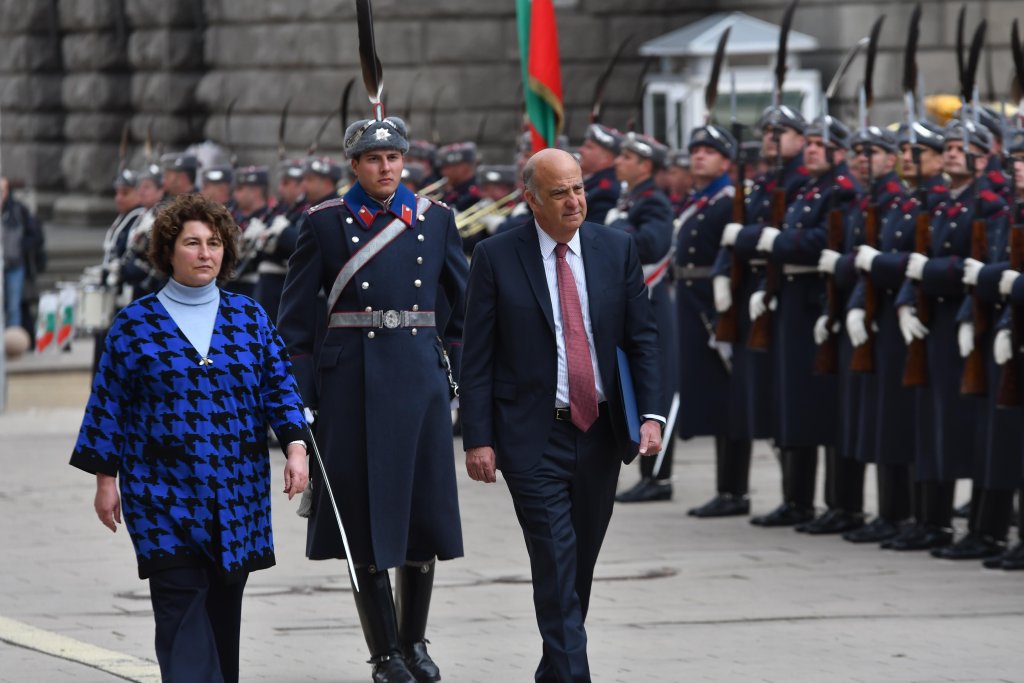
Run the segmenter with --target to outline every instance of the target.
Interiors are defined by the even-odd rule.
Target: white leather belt
[[[329,328],[368,328],[391,329],[414,327],[435,327],[435,312],[431,311],[381,310],[358,312],[342,312],[332,313],[329,320]]]

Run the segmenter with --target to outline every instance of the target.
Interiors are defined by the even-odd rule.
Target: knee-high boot
[[[358,568],[354,569],[359,582],[359,592],[353,591],[361,626],[371,655],[370,662],[373,666],[372,679],[374,683],[416,683],[416,680],[405,664],[401,654],[394,599],[387,570],[378,571],[371,568]]]
[[[439,669],[428,654],[426,645],[428,641],[425,637],[436,562],[432,560],[428,563],[404,565],[396,570],[397,600],[397,609],[399,628],[399,639],[406,664],[418,682],[432,682],[441,680]]]

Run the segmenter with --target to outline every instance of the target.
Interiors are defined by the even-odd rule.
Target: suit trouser
[[[155,646],[163,683],[237,683],[239,674],[239,643],[242,597],[248,574],[228,584],[203,567],[177,567],[160,571],[152,575],[149,580],[156,627]]]
[[[586,651],[587,640],[584,623],[588,608],[596,560],[611,517],[620,464],[606,408],[603,404],[600,417],[585,434],[568,422],[555,420],[543,454],[537,464],[523,472],[502,472],[509,488],[530,556],[536,616],[543,641],[543,655],[535,676],[537,682],[579,683],[591,681]]]

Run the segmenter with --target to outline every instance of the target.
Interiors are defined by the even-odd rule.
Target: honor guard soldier
[[[343,169],[340,164],[328,157],[315,157],[307,160],[304,167],[303,180],[303,187],[305,196],[311,207],[319,205],[329,200],[337,197],[337,186],[343,175]]]
[[[874,373],[861,376],[856,449],[856,457],[861,463],[875,463],[878,498],[878,514],[870,523],[844,534],[843,539],[856,543],[878,543],[893,538],[904,523],[916,514],[913,509],[912,472],[915,447],[913,426],[916,417],[914,391],[904,384],[906,346],[900,331],[896,308],[896,297],[903,282],[908,257],[915,249],[915,235],[919,221],[930,221],[931,209],[948,193],[942,173],[942,129],[928,123],[915,121],[913,132],[904,126],[897,139],[902,161],[903,180],[915,188],[914,192],[896,191],[895,180],[890,173],[888,142],[872,137],[872,148],[878,161],[875,167],[877,206],[889,208],[879,211],[878,244],[873,246],[861,243],[857,248],[853,263],[861,278],[869,277],[875,294],[874,331]],[[863,304],[864,279],[858,283],[846,320],[847,332],[851,341],[868,339]]]
[[[837,208],[845,216],[855,205],[858,191],[846,168],[844,146],[849,138],[843,125],[830,117],[806,128],[804,159],[810,178],[789,207],[780,226],[767,225],[761,231],[756,247],[780,272],[777,291],[774,295],[763,289],[753,294],[749,302],[751,321],[767,313],[770,305],[775,307],[771,320],[771,344],[768,351],[774,379],[775,441],[783,456],[783,503],[774,511],[751,522],[764,526],[785,526],[810,522],[814,516],[815,480],[819,446],[825,446],[829,463],[836,464],[837,390],[836,377],[815,374],[816,346],[814,332],[819,312],[807,303],[825,300],[825,283],[816,266],[827,241],[827,222],[830,209]],[[826,154],[825,126],[829,127],[832,150]]]
[[[288,346],[303,399],[316,414],[316,436],[348,536],[352,564],[360,587],[353,594],[374,667],[374,681],[440,681],[439,671],[427,652],[425,634],[436,560],[463,556],[463,549],[455,475],[450,404],[454,383],[447,369],[459,367],[467,264],[451,209],[409,192],[399,181],[408,144],[404,121],[392,117],[357,121],[346,130],[345,149],[357,179],[343,198],[334,197],[307,210],[290,264],[281,306],[279,328]],[[307,556],[315,560],[346,557],[330,502],[314,475],[312,510],[308,525]],[[315,337],[324,309],[316,294],[328,291],[329,325],[321,344]],[[440,296],[451,313],[445,320],[436,316]],[[393,598],[388,569],[396,569],[396,594]],[[328,174],[328,168],[310,165],[307,174]]]
[[[806,122],[800,114],[786,105],[766,109],[760,117],[759,128],[762,132],[762,151],[768,164],[774,164],[773,168],[757,178],[745,201],[746,224],[731,222],[723,230],[720,250],[714,267],[712,284],[716,310],[723,315],[736,305],[737,333],[733,349],[733,370],[730,380],[728,414],[730,438],[740,441],[773,437],[771,367],[768,354],[750,350],[747,345],[752,323],[748,301],[758,289],[765,274],[765,256],[756,249],[763,227],[770,225],[773,198],[780,197],[785,206],[795,200],[798,191],[809,178],[803,159],[804,133]],[[805,519],[790,519],[789,508],[782,507],[773,515],[758,519],[758,522],[794,524]],[[731,471],[749,470],[749,460],[737,449],[736,462],[729,465]],[[788,457],[782,453],[783,470]],[[733,290],[731,281],[739,285]]]
[[[304,164],[300,159],[290,159],[281,162],[278,167],[279,177],[277,193],[277,203],[272,212],[276,215],[283,215],[295,226],[309,206],[303,186]]]
[[[405,157],[405,170],[409,170],[414,173],[418,170],[421,171],[421,188],[438,180],[439,176],[436,166],[437,154],[437,146],[425,140],[411,140],[409,149]]]
[[[665,172],[665,181],[668,188],[667,192],[675,214],[677,218],[683,210],[690,197],[691,192],[694,187],[694,180],[691,169],[690,152],[685,150],[669,152],[669,160]],[[741,178],[740,187],[743,183]]]
[[[668,149],[649,136],[632,133],[625,134],[615,165],[617,178],[626,186],[617,207],[606,215],[607,225],[627,232],[633,236],[653,307],[658,329],[658,341],[662,371],[662,414],[667,415],[678,391],[678,347],[676,329],[676,313],[672,298],[672,280],[668,277],[672,259],[673,215],[667,196],[654,185],[654,173],[666,163]],[[664,449],[658,456],[640,460],[641,478],[639,483],[615,497],[618,502],[644,502],[670,499],[672,495],[671,477],[673,428],[671,423],[666,426],[663,437]]]
[[[732,346],[716,340],[714,322],[716,318],[711,283],[711,277],[725,225],[732,221],[735,189],[729,173],[737,152],[737,144],[731,133],[721,127],[710,125],[693,130],[686,159],[694,185],[693,191],[682,205],[682,211],[676,220],[674,271],[679,347],[678,357],[680,397],[676,431],[681,439],[708,434],[715,439],[716,495],[707,503],[689,510],[689,515],[702,518],[749,514],[748,480],[751,440],[729,438],[728,415]]]
[[[197,156],[187,153],[168,153],[161,157],[160,162],[162,174],[162,185],[165,195],[172,197],[184,194],[197,192],[196,183],[199,166]]]
[[[233,279],[225,285],[225,289],[254,298],[258,277],[258,267],[260,256],[260,243],[270,211],[268,202],[269,184],[269,170],[264,166],[249,166],[237,169],[233,196],[235,203],[235,219],[240,231],[239,257]]]
[[[153,266],[149,256],[149,248],[151,240],[151,231],[156,211],[166,202],[163,187],[163,176],[160,164],[150,164],[138,175],[137,194],[145,210],[130,229],[127,239],[126,250],[121,262],[120,277],[122,296],[129,301],[157,291],[164,285],[166,278]]]
[[[464,240],[473,240],[476,234],[482,232],[484,236],[493,235],[504,222],[517,201],[516,187],[517,183],[517,171],[513,165],[481,165],[477,173],[480,183],[481,201],[474,206],[474,212],[480,211],[467,225],[459,227]]]
[[[599,124],[591,124],[587,129],[583,143],[579,146],[578,155],[583,174],[587,205],[587,220],[603,224],[609,210],[616,206],[620,193],[621,185],[616,176],[615,161],[620,151],[623,136],[619,131]]]
[[[208,199],[224,206],[234,215],[236,209],[232,194],[234,174],[232,167],[226,165],[204,168],[201,174],[202,185],[200,189],[200,194]]]
[[[921,497],[920,512],[915,524],[881,545],[894,550],[920,550],[945,547],[952,543],[952,511],[956,479],[974,476],[977,430],[977,400],[961,393],[965,362],[959,351],[958,336],[964,290],[965,260],[972,255],[972,224],[977,218],[987,226],[991,245],[1006,223],[1006,204],[981,176],[988,163],[991,137],[986,130],[969,121],[951,121],[944,130],[944,171],[950,180],[949,193],[936,205],[932,215],[930,255],[913,252],[908,259],[905,282],[897,301],[901,332],[908,345],[916,339],[925,339],[927,352],[927,385],[917,389],[915,477]],[[927,327],[918,317],[915,288],[913,282],[925,297],[931,314]]]
[[[456,214],[463,212],[478,203],[482,196],[478,185],[476,168],[477,160],[477,149],[475,143],[469,142],[448,144],[438,150],[438,162],[441,174],[446,180],[442,202],[455,210]],[[479,234],[463,240],[464,249],[467,256],[471,254],[476,243],[487,235]]]
[[[422,167],[416,166],[408,166],[402,169],[401,181],[411,192],[417,192],[423,187],[426,176]]]
[[[990,156],[982,175],[989,184],[991,189],[1001,195],[1006,201],[1010,199],[1010,192],[1009,181],[1002,167],[1003,149],[1003,132],[1005,124],[1003,118],[989,107],[968,104],[963,112],[958,109],[953,115],[951,120],[965,120],[976,121],[991,137]]]

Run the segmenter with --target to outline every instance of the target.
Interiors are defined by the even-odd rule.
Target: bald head
[[[558,242],[568,242],[579,228],[586,216],[586,203],[581,168],[576,158],[563,150],[548,148],[537,153],[528,160],[523,170],[524,196],[541,228]]]

